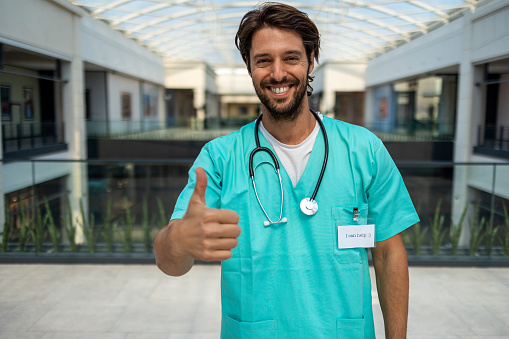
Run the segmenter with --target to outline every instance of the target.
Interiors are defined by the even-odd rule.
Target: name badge
[[[369,224],[367,225],[354,225],[338,226],[338,249],[359,248],[371,248],[375,246],[375,224]]]

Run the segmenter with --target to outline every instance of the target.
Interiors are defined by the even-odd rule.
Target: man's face
[[[295,31],[272,28],[264,28],[253,33],[250,55],[250,72],[255,90],[263,106],[263,111],[268,113],[277,121],[286,121],[295,119],[303,109],[307,109],[307,93],[308,75],[313,69],[313,54],[309,63],[301,37]]]

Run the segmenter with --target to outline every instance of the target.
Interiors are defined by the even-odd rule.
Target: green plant
[[[470,256],[474,256],[478,250],[486,234],[482,232],[484,226],[486,221],[485,216],[479,219],[480,201],[476,205],[473,219],[470,219],[470,235],[469,252]]]
[[[493,227],[493,220],[494,219],[490,218],[490,222],[486,225],[486,229],[485,233],[486,239],[486,246],[485,244],[486,253],[489,257],[492,254],[495,241],[497,237],[499,227]]]
[[[86,243],[90,253],[94,253],[96,248],[97,239],[99,235],[100,229],[95,227],[95,219],[93,214],[90,214],[87,219],[87,216],[85,212],[82,199],[80,199],[80,209],[82,221],[83,228],[83,232],[86,240]]]
[[[505,204],[503,204],[504,213],[505,229],[505,234],[503,238],[501,236],[499,239],[502,246],[502,251],[505,256],[509,256],[509,213],[507,209]]]
[[[48,235],[47,224],[48,219],[47,215],[43,215],[42,211],[37,199],[35,201],[36,208],[35,209],[35,220],[34,225],[32,231],[34,245],[36,253],[42,252],[44,241]]]
[[[49,203],[45,197],[44,202],[45,207],[48,225],[48,231],[51,239],[53,252],[55,252],[55,253],[59,251],[60,231],[56,225],[50,208]]]
[[[419,255],[420,254],[422,245],[425,237],[427,233],[428,229],[427,227],[421,228],[420,222],[417,222],[412,228],[412,232],[410,235],[410,241],[413,246],[415,255]]]
[[[5,218],[4,225],[2,233],[2,240],[1,249],[2,253],[7,251],[8,243],[11,237],[12,233],[12,231],[10,223],[10,218],[11,216],[10,211],[6,203],[5,214]]]
[[[29,217],[24,205],[23,201],[19,200],[20,210],[20,227],[18,231],[18,247],[21,252],[25,251],[26,244],[32,232],[30,226],[34,218]]]
[[[127,198],[124,198],[125,215],[122,219],[121,223],[122,227],[121,238],[124,248],[125,252],[132,252],[132,236],[135,219],[136,219],[134,215],[132,215],[131,210],[130,204]]]
[[[143,236],[144,248],[146,252],[151,252],[152,250],[152,226],[154,218],[150,218],[148,211],[148,204],[147,197],[143,197],[142,208],[142,224]]]
[[[111,218],[112,210],[112,200],[109,196],[106,206],[106,208],[103,214],[104,216],[103,220],[103,224],[101,234],[105,243],[108,252],[112,252],[114,243],[114,237],[117,226],[117,222],[112,222]]]
[[[63,216],[62,217],[62,224],[63,224],[66,231],[67,238],[69,242],[71,251],[76,253],[77,249],[77,246],[75,238],[76,234],[76,227],[74,223],[72,209],[69,197],[67,197],[67,215]]]
[[[433,219],[430,219],[431,237],[431,249],[433,255],[438,255],[440,248],[442,244],[447,231],[443,226],[445,217],[442,215],[440,215],[441,204],[442,200],[440,198],[435,209],[435,213]]]
[[[452,255],[456,255],[458,250],[459,242],[463,227],[463,223],[467,212],[469,203],[467,201],[463,210],[459,221],[457,225],[454,224],[452,220],[451,221],[451,232],[450,236],[451,248],[451,253]]]
[[[158,207],[159,213],[159,218],[158,222],[159,228],[165,227],[169,222],[169,217],[166,213],[166,211],[163,205],[162,201],[160,197],[157,197],[156,199]]]

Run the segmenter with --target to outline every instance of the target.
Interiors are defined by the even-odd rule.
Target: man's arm
[[[198,167],[196,171],[196,178],[195,189],[190,199],[186,213],[181,219],[173,220],[165,227],[158,232],[154,241],[154,249],[157,266],[167,275],[178,276],[185,274],[192,268],[195,259],[206,261],[221,261],[229,259],[232,255],[231,249],[237,246],[237,238],[240,234],[239,217],[236,212],[229,210],[208,208],[205,203],[205,193],[207,185],[207,177],[205,171]]]
[[[169,275],[174,276],[181,276],[188,272],[194,264],[194,258],[191,257],[184,254],[179,253],[178,248],[178,241],[175,240],[174,234],[178,225],[176,226],[180,220],[172,220],[169,224],[158,232],[154,241],[154,248],[156,263],[160,270]]]
[[[378,243],[376,247],[371,250],[376,277],[377,287],[379,298],[384,320],[386,339],[395,339],[406,338],[408,313],[409,285],[408,265],[406,252],[400,233],[394,236]]]

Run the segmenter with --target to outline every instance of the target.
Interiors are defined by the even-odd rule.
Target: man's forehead
[[[305,50],[304,44],[302,38],[295,30],[275,28],[273,27],[265,27],[258,30],[252,35],[251,48],[252,54],[259,54],[256,51],[260,53],[267,53],[266,49],[281,49],[285,52],[294,51],[292,52],[299,51],[304,52]]]

